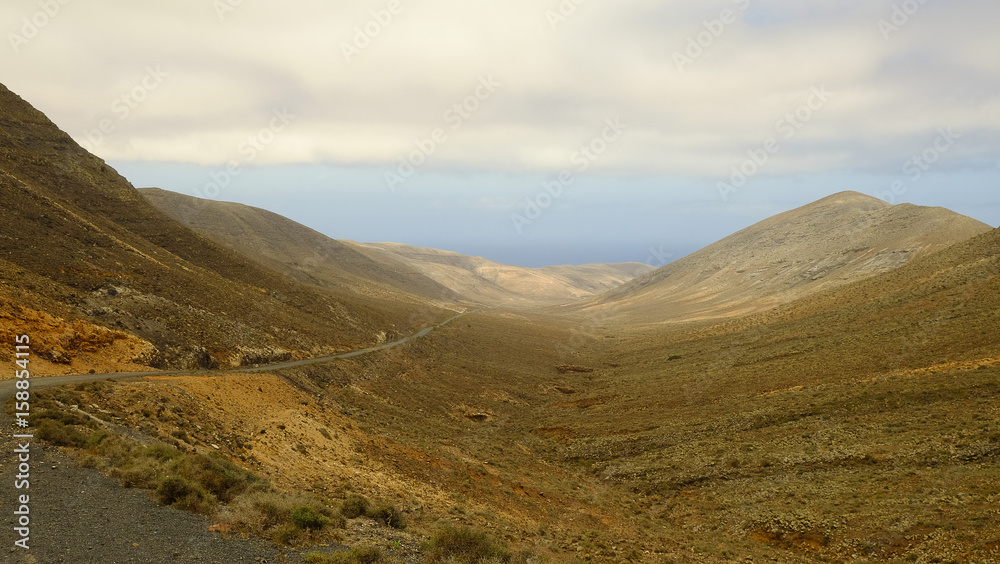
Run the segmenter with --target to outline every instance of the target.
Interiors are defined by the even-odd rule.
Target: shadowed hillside
[[[315,283],[354,287],[362,291],[374,281],[429,299],[454,298],[490,305],[522,306],[527,305],[565,303],[613,289],[638,275],[648,272],[652,267],[639,263],[607,265],[559,266],[536,269],[504,265],[478,257],[471,257],[452,252],[393,243],[364,244],[333,239],[277,214],[241,204],[203,200],[159,189],[142,189],[141,193],[156,206],[179,221],[219,243],[303,280]]]
[[[320,291],[218,246],[154,208],[123,178],[98,158],[86,152],[38,111],[0,85],[0,221],[5,226],[0,241],[0,299],[12,302],[11,323],[28,323],[17,309],[23,307],[49,312],[68,323],[76,321],[126,332],[151,343],[156,351],[145,351],[141,358],[118,358],[116,362],[171,366],[207,366],[248,363],[341,350],[375,342],[379,332],[407,331],[411,315],[427,308],[414,302],[397,304],[378,302],[353,292]]]
[[[138,191],[156,207],[197,232],[233,250],[270,265],[305,282],[336,287],[349,287],[360,293],[376,289],[384,292],[386,286],[427,298],[436,299],[453,294],[449,289],[393,258],[349,242],[334,240],[318,232],[272,212],[241,204],[200,199],[156,188],[145,188]],[[385,285],[374,287],[373,281]]]

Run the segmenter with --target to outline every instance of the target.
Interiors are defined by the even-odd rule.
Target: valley
[[[942,208],[890,204],[856,192],[842,192],[772,217],[659,269],[636,263],[520,268],[431,248],[335,240],[266,210],[193,198],[158,189],[137,190],[16,95],[0,87],[0,184],[4,235],[0,240],[0,336],[31,335],[37,408],[32,420],[54,456],[70,456],[89,471],[147,491],[150,511],[184,507],[205,516],[203,538],[264,543],[257,557],[309,562],[344,561],[347,547],[379,549],[382,561],[435,562],[435,535],[456,526],[484,532],[507,548],[488,562],[992,562],[1000,560],[999,465],[1000,457],[1000,230]],[[40,561],[87,561],[78,547],[44,535]],[[293,526],[274,517],[286,509],[311,517]],[[77,375],[71,384],[46,387],[44,378]],[[0,489],[5,506],[15,493],[6,479]],[[13,348],[3,347],[0,362],[13,367]],[[177,484],[176,473],[193,469],[190,483]],[[175,496],[163,484],[187,487]],[[373,507],[353,512],[363,497]],[[142,373],[110,380],[110,373]]]

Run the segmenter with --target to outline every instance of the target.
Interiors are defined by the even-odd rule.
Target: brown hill
[[[553,266],[534,269],[500,264],[480,257],[472,257],[453,252],[393,243],[361,244],[364,248],[380,250],[407,263],[410,267],[439,282],[460,294],[478,302],[492,305],[527,306],[543,304],[552,305],[571,302],[616,288],[637,276],[652,270],[650,266],[640,263],[596,264],[576,266]]]
[[[394,243],[365,244],[333,239],[284,217],[265,210],[235,203],[204,200],[151,187],[140,191],[151,203],[172,217],[222,245],[311,283],[352,287],[363,293],[374,281],[413,294],[435,300],[467,300],[488,305],[510,305],[515,306],[564,303],[610,290],[652,268],[638,263],[550,267],[534,269],[499,264],[480,257],[472,257],[453,252]]]
[[[608,328],[611,339],[592,339],[577,359],[595,372],[566,381],[575,393],[533,422],[551,435],[562,459],[587,469],[606,483],[616,483],[642,506],[634,512],[658,524],[682,545],[698,546],[699,561],[732,561],[731,554],[762,556],[777,562],[846,562],[863,553],[872,561],[994,561],[1000,551],[999,519],[990,501],[1000,494],[994,471],[1000,452],[995,413],[1000,391],[1000,346],[995,337],[1000,327],[1000,230],[995,229],[892,270],[817,293],[768,311],[723,322]],[[963,533],[980,530],[981,538]]]
[[[138,191],[153,205],[170,216],[221,245],[289,274],[301,281],[325,286],[348,287],[360,293],[376,291],[380,294],[390,287],[425,298],[438,299],[454,295],[449,289],[390,256],[350,242],[336,240],[270,211],[242,204],[201,199],[157,188],[145,188]]]
[[[945,209],[902,204],[893,206],[883,201],[855,192],[842,192],[762,221],[588,302],[586,307],[614,307],[638,321],[660,322],[747,314],[820,291],[894,269],[908,262],[990,230],[988,225]]]
[[[13,310],[11,325],[31,327],[16,311],[22,307],[49,313],[65,323],[81,322],[131,333],[152,344],[156,351],[138,360],[155,366],[235,364],[331,351],[373,343],[380,332],[394,333],[393,324],[405,331],[412,315],[427,308],[414,302],[383,303],[353,291],[334,293],[303,284],[215,244],[154,208],[122,177],[100,159],[86,152],[47,118],[5,87],[0,86],[0,221],[5,226],[0,241],[0,296]],[[120,358],[125,365],[136,359]]]

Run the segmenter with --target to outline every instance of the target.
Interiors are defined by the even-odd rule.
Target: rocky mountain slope
[[[415,299],[395,301],[373,299],[368,292],[321,289],[298,281],[215,244],[153,207],[122,177],[100,159],[86,152],[47,118],[15,94],[0,85],[0,224],[0,300],[9,305],[10,324],[16,328],[35,327],[21,309],[51,313],[60,323],[83,323],[128,333],[153,346],[134,358],[107,355],[108,368],[137,363],[158,366],[207,366],[248,363],[341,350],[375,342],[382,332],[408,334],[411,316],[430,307]],[[35,352],[55,358],[61,353],[54,350]]]
[[[473,301],[481,304],[515,306],[564,303],[610,290],[635,277],[651,270],[647,265],[636,263],[603,265],[559,266],[534,269],[499,264],[480,257],[472,257],[453,252],[392,243],[365,244],[331,238],[277,214],[242,204],[204,200],[159,189],[150,188],[139,190],[151,203],[172,217],[221,244],[305,281],[313,283],[355,287],[361,291],[375,281],[402,291],[435,300],[446,298]]]
[[[943,208],[930,208],[906,204],[894,205],[856,192],[842,192],[762,221],[586,303],[589,308],[613,307],[636,320],[659,322],[728,316],[751,313],[813,293],[894,269],[908,262],[990,230],[991,226]]]

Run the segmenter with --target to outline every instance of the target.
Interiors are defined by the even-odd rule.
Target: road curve
[[[105,379],[120,379],[149,376],[192,375],[190,374],[206,375],[225,372],[230,373],[234,372],[257,373],[298,367],[352,358],[396,347],[423,337],[457,319],[469,314],[482,311],[478,309],[473,311],[464,311],[433,326],[425,328],[407,337],[373,347],[330,356],[251,367],[219,370],[207,370],[195,371],[175,370],[98,374],[87,374],[31,378],[31,386],[33,390],[68,384],[82,383]],[[16,379],[0,380],[0,401],[4,400],[14,392]]]

